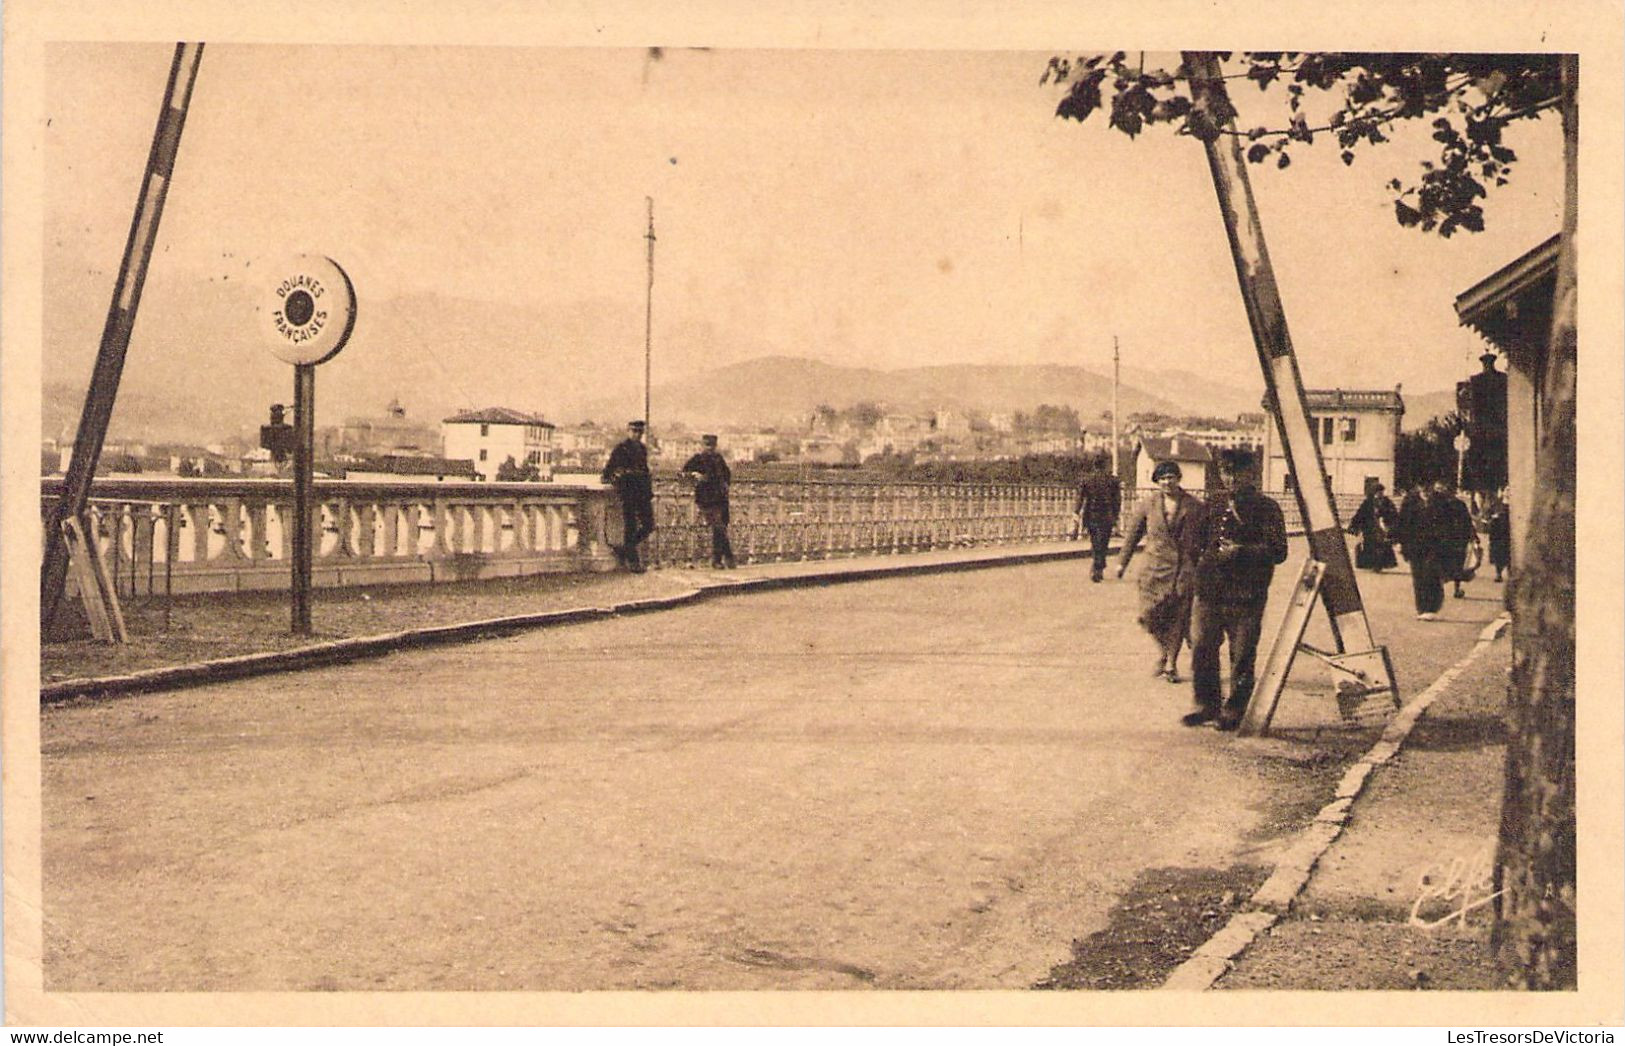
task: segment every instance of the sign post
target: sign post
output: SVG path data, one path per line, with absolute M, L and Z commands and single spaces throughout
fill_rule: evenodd
M 273 356 L 295 366 L 293 514 L 291 541 L 291 632 L 303 636 L 311 633 L 310 594 L 315 537 L 315 509 L 313 487 L 315 384 L 315 366 L 334 357 L 345 345 L 355 324 L 356 306 L 353 285 L 344 270 L 329 257 L 302 254 L 273 269 L 271 288 L 256 310 L 262 316 L 262 333 Z

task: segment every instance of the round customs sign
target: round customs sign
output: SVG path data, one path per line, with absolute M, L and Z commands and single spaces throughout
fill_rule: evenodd
M 342 349 L 354 326 L 356 309 L 353 286 L 344 270 L 330 258 L 317 255 L 299 255 L 271 268 L 272 277 L 256 309 L 261 317 L 262 333 L 270 350 L 279 360 L 296 365 L 318 364 L 332 358 Z

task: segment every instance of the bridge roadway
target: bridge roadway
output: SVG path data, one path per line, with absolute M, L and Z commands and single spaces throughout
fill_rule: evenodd
M 1089 584 L 1086 563 L 1077 560 L 761 593 L 372 661 L 47 711 L 42 716 L 47 990 L 1024 988 L 1069 956 L 1069 942 L 1103 928 L 1114 900 L 1144 868 L 1268 864 L 1287 833 L 1329 797 L 1337 766 L 1370 743 L 1372 732 L 1339 725 L 1329 697 L 1288 692 L 1277 738 L 1249 740 L 1177 726 L 1189 689 L 1149 679 L 1149 644 L 1133 623 L 1133 583 Z M 1481 581 L 1429 631 L 1410 620 L 1407 577 L 1361 575 L 1379 633 L 1386 633 L 1413 694 L 1466 650 L 1500 593 Z

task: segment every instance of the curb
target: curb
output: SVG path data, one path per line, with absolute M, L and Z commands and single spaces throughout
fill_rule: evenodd
M 62 680 L 39 687 L 41 707 L 78 697 L 122 695 L 181 688 L 261 675 L 330 665 L 446 643 L 478 641 L 536 629 L 560 626 L 624 615 L 672 609 L 715 597 L 880 579 L 1089 558 L 1088 546 L 1068 547 L 1001 556 L 932 563 L 904 563 L 841 571 L 823 571 L 779 577 L 760 577 L 705 583 L 672 595 L 634 599 L 602 607 L 569 608 L 336 640 L 288 650 L 237 656 L 134 672 L 125 675 Z
M 1168 976 L 1160 990 L 1207 991 L 1232 968 L 1233 962 L 1258 936 L 1286 915 L 1312 875 L 1316 864 L 1340 835 L 1372 772 L 1392 760 L 1424 712 L 1511 623 L 1504 613 L 1482 629 L 1472 649 L 1393 716 L 1372 748 L 1343 775 L 1332 798 L 1290 844 L 1270 875 L 1249 900 L 1250 909 L 1235 914 L 1228 923 Z

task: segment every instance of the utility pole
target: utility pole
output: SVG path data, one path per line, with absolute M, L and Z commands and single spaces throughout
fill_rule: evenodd
M 203 47 L 203 43 L 177 43 L 137 203 L 65 478 L 63 495 L 54 507 L 45 530 L 45 550 L 41 568 L 40 606 L 42 630 L 50 626 L 65 586 L 69 555 L 61 529 L 66 520 L 82 518 L 113 410 L 131 335 L 169 184 Z
M 647 211 L 647 273 L 646 298 L 645 378 L 645 402 L 644 419 L 646 427 L 646 439 L 652 446 L 653 440 L 653 432 L 651 416 L 652 360 L 652 291 L 654 279 L 654 253 L 656 237 L 654 229 L 652 197 L 646 197 Z
M 1113 478 L 1119 477 L 1120 466 L 1119 427 L 1119 407 L 1118 398 L 1120 379 L 1120 357 L 1117 337 L 1114 333 L 1113 377 L 1112 396 L 1112 434 L 1111 467 Z

